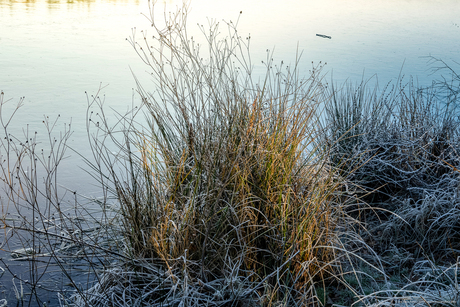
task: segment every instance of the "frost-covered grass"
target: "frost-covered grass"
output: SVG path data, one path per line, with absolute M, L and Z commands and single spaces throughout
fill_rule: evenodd
M 459 129 L 460 122 L 458 100 L 460 78 L 451 67 L 441 60 L 431 58 L 432 64 L 440 65 L 435 69 L 449 73 L 449 79 L 434 82 L 432 86 L 425 88 L 416 87 L 411 79 L 407 81 L 400 79 L 397 84 L 388 84 L 381 92 L 376 88 L 368 90 L 365 83 L 355 87 L 348 85 L 340 89 L 333 88 L 329 93 L 332 98 L 326 106 L 323 141 L 331 145 L 329 155 L 331 163 L 357 188 L 358 196 L 367 206 L 349 206 L 348 213 L 363 222 L 366 228 L 359 232 L 363 240 L 370 245 L 384 264 L 385 271 L 392 279 L 398 279 L 397 283 L 373 284 L 374 291 L 363 298 L 376 300 L 371 306 L 457 306 L 459 299 L 457 272 L 460 244 L 459 235 L 460 225 L 459 186 L 460 182 Z M 455 272 L 447 278 L 446 271 Z M 423 275 L 420 266 L 426 266 Z
M 365 192 L 373 192 L 362 197 L 369 205 L 385 210 L 370 211 L 365 215 L 369 230 L 384 250 L 394 245 L 411 250 L 418 256 L 425 255 L 454 259 L 460 247 L 460 241 L 457 234 L 459 229 L 459 200 L 458 196 L 459 178 L 459 112 L 457 96 L 446 86 L 433 86 L 425 89 L 416 87 L 411 80 L 404 84 L 402 79 L 396 86 L 388 87 L 379 94 L 375 91 L 366 92 L 365 85 L 331 92 L 333 99 L 327 107 L 326 132 L 323 136 L 325 141 L 333 143 L 330 153 L 331 160 L 335 166 L 343 170 L 346 177 Z

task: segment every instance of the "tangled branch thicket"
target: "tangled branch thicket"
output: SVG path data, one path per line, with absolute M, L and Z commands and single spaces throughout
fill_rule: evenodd
M 50 265 L 58 265 L 77 290 L 71 295 L 59 293 L 60 304 L 67 306 L 329 306 L 333 305 L 388 306 L 456 305 L 460 300 L 458 278 L 459 225 L 458 190 L 459 178 L 457 98 L 460 78 L 454 73 L 451 82 L 441 81 L 423 89 L 401 80 L 394 86 L 368 91 L 365 82 L 357 87 L 328 87 L 323 78 L 321 65 L 314 66 L 306 78 L 299 76 L 300 55 L 293 65 L 276 64 L 268 52 L 263 76 L 256 77 L 249 52 L 250 37 L 242 38 L 237 30 L 238 22 L 201 26 L 203 41 L 189 36 L 187 30 L 187 6 L 167 16 L 160 27 L 152 4 L 149 18 L 154 35 L 134 31 L 129 41 L 152 75 L 154 92 L 149 92 L 137 81 L 142 107 L 118 116 L 114 124 L 109 121 L 98 94 L 88 99 L 87 128 L 93 158 L 86 158 L 92 175 L 102 187 L 101 213 L 91 213 L 75 200 L 73 207 L 76 217 L 64 213 L 57 183 L 57 167 L 62 159 L 69 131 L 58 142 L 50 136 L 51 153 L 48 160 L 35 151 L 36 141 L 33 137 L 27 145 L 9 137 L 8 122 L 2 122 L 7 138 L 1 144 L 9 160 L 2 167 L 10 203 L 20 212 L 23 207 L 33 207 L 34 223 L 20 214 L 20 225 L 3 215 L 2 223 L 10 234 L 26 236 L 30 244 L 15 255 L 35 263 L 39 257 L 48 257 Z M 91 279 L 84 288 L 77 285 L 67 265 L 77 260 L 88 264 Z M 29 175 L 23 165 L 26 157 L 35 170 L 43 165 L 47 180 L 41 190 L 37 174 Z M 29 284 L 34 294 L 41 276 L 37 267 Z M 42 198 L 46 200 L 46 208 L 38 204 Z M 47 122 L 50 135 L 55 127 Z

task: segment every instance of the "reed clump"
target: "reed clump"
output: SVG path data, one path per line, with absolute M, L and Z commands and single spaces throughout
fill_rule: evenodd
M 228 35 L 221 38 L 219 24 L 211 23 L 208 29 L 202 28 L 205 45 L 201 45 L 188 37 L 186 25 L 187 11 L 179 11 L 165 20 L 164 27 L 157 26 L 157 20 L 151 19 L 155 35 L 151 39 L 144 31 L 139 42 L 134 31 L 130 41 L 154 77 L 156 91 L 148 92 L 139 83 L 138 90 L 144 106 L 145 124 L 141 126 L 123 116 L 123 128 L 104 131 L 102 135 L 110 135 L 119 149 L 117 159 L 126 171 L 121 172 L 114 167 L 109 154 L 105 156 L 98 151 L 99 161 L 104 161 L 118 199 L 128 252 L 135 259 L 144 259 L 147 265 L 134 265 L 133 270 L 145 271 L 151 264 L 160 269 L 170 284 L 151 289 L 145 300 L 152 304 L 168 301 L 181 302 L 188 306 L 209 305 L 229 306 L 245 304 L 270 305 L 283 301 L 290 304 L 317 302 L 315 283 L 335 275 L 338 264 L 339 229 L 345 224 L 342 214 L 343 196 L 338 189 L 342 184 L 340 177 L 325 162 L 323 148 L 317 146 L 318 102 L 323 94 L 321 67 L 314 67 L 307 79 L 300 78 L 297 66 L 299 59 L 290 67 L 283 65 L 276 66 L 268 52 L 264 75 L 258 81 L 254 80 L 253 66 L 248 55 L 249 39 L 240 38 L 234 23 L 225 24 Z M 172 290 L 175 286 L 180 288 L 180 295 Z M 109 125 L 99 125 L 103 131 Z M 94 148 L 107 148 L 105 144 Z

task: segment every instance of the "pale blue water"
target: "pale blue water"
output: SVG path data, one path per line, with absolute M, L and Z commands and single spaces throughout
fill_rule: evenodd
M 241 36 L 251 36 L 251 56 L 256 73 L 264 70 L 261 61 L 266 59 L 266 50 L 274 51 L 275 62 L 293 62 L 297 51 L 303 51 L 300 72 L 307 75 L 312 63 L 326 62 L 326 80 L 330 81 L 332 76 L 338 84 L 348 79 L 355 83 L 377 74 L 381 85 L 396 79 L 400 73 L 414 76 L 421 86 L 431 84 L 430 68 L 425 57 L 431 55 L 449 62 L 460 59 L 460 2 L 455 0 L 424 1 L 398 0 L 375 0 L 267 1 L 257 0 L 215 1 L 195 0 L 190 3 L 189 34 L 197 37 L 201 36 L 197 23 L 206 25 L 209 18 L 216 21 L 240 19 L 238 28 Z M 102 83 L 105 87 L 100 94 L 105 94 L 107 107 L 125 110 L 132 104 L 132 89 L 136 86 L 129 68 L 149 87 L 149 78 L 145 67 L 125 39 L 130 36 L 132 28 L 149 29 L 149 22 L 140 13 L 148 14 L 148 1 L 43 1 L 0 1 L 0 89 L 15 102 L 25 95 L 25 105 L 13 124 L 18 131 L 28 123 L 32 130 L 40 129 L 43 115 L 61 115 L 61 123 L 72 121 L 74 134 L 70 145 L 84 154 L 86 149 L 84 117 L 86 109 L 86 92 L 94 94 Z M 157 19 L 163 14 L 164 6 L 168 12 L 183 3 L 178 0 L 170 0 L 157 3 Z M 79 182 L 72 171 L 69 181 L 62 184 Z M 320 38 L 316 34 L 329 35 L 331 39 Z M 227 31 L 222 25 L 222 36 Z
M 325 69 L 326 80 L 333 78 L 338 84 L 348 80 L 357 83 L 378 73 L 379 84 L 398 79 L 400 73 L 414 76 L 420 85 L 428 85 L 440 75 L 432 75 L 426 56 L 433 56 L 451 63 L 460 61 L 460 0 L 314 0 L 310 1 L 290 0 L 279 1 L 271 0 L 195 0 L 190 3 L 189 33 L 197 38 L 200 34 L 197 24 L 208 24 L 207 18 L 218 21 L 239 19 L 239 33 L 243 36 L 251 36 L 251 56 L 256 72 L 262 72 L 267 50 L 274 51 L 275 62 L 292 62 L 298 50 L 303 52 L 300 68 L 301 73 L 307 75 L 312 63 L 327 62 Z M 68 144 L 85 156 L 89 156 L 85 127 L 85 115 L 87 104 L 85 91 L 93 95 L 102 84 L 101 98 L 104 94 L 107 114 L 111 114 L 109 108 L 123 111 L 139 101 L 132 98 L 135 85 L 131 69 L 148 89 L 150 80 L 145 67 L 125 39 L 131 35 L 131 28 L 149 29 L 149 23 L 140 13 L 148 14 L 147 1 L 70 0 L 0 1 L 0 89 L 10 101 L 6 109 L 25 95 L 25 104 L 11 125 L 12 132 L 19 134 L 29 124 L 29 130 L 43 132 L 42 117 L 61 115 L 57 131 L 66 123 L 72 122 L 73 135 Z M 79 167 L 85 167 L 80 156 L 70 153 L 61 167 L 61 185 L 86 195 L 97 195 L 99 190 Z M 181 5 L 182 1 L 158 1 L 158 19 L 165 5 L 167 11 Z M 328 35 L 331 39 L 319 37 L 315 34 Z M 222 36 L 226 32 L 222 26 Z

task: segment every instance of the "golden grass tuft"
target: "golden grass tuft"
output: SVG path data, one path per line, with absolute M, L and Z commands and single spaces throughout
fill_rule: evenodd
M 334 250 L 337 246 L 337 227 L 340 222 L 340 179 L 326 164 L 324 148 L 317 146 L 318 130 L 317 103 L 323 92 L 320 67 L 315 67 L 307 79 L 299 79 L 297 67 L 299 57 L 292 68 L 283 65 L 276 67 L 270 60 L 266 66 L 266 73 L 260 84 L 253 80 L 250 59 L 245 58 L 244 51 L 247 47 L 233 24 L 228 24 L 229 37 L 219 39 L 211 33 L 219 33 L 217 24 L 211 24 L 207 38 L 209 54 L 204 57 L 191 40 L 187 40 L 185 23 L 175 20 L 163 30 L 156 29 L 161 34 L 155 42 L 160 48 L 144 52 L 133 37 L 131 41 L 157 78 L 157 92 L 149 93 L 139 84 L 139 91 L 146 110 L 147 126 L 125 134 L 126 160 L 132 176 L 128 181 L 114 180 L 122 208 L 124 223 L 132 256 L 139 258 L 155 259 L 172 272 L 186 264 L 189 282 L 210 281 L 232 274 L 256 284 L 259 295 L 271 289 L 271 300 L 311 298 L 313 282 L 333 274 L 336 256 Z M 165 59 L 165 48 L 169 50 L 170 59 Z M 186 14 L 179 14 L 174 18 L 186 18 Z

